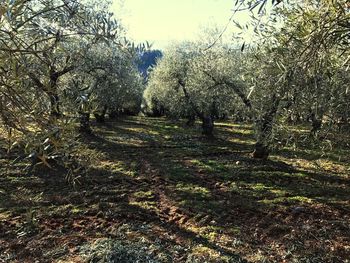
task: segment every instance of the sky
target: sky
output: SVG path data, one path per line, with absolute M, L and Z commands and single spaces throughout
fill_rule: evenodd
M 127 31 L 127 35 L 136 42 L 143 42 L 148 41 L 153 44 L 153 48 L 162 49 L 174 42 L 197 39 L 204 28 L 211 28 L 216 27 L 219 32 L 224 29 L 229 20 L 232 15 L 234 4 L 236 0 L 113 0 L 113 11 L 117 18 L 121 19 L 123 25 Z M 231 37 L 235 25 L 231 24 L 225 33 L 225 37 Z M 242 14 L 238 19 L 244 20 L 247 15 Z

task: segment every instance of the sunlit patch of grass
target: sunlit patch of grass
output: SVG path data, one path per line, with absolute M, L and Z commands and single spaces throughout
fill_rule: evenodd
M 144 134 L 157 136 L 160 135 L 160 132 L 153 129 L 148 129 L 140 127 L 125 127 L 122 129 L 140 134 Z
M 301 158 L 290 158 L 279 156 L 274 156 L 272 157 L 276 160 L 282 161 L 300 170 L 307 171 L 321 171 L 333 173 L 337 173 L 337 175 L 346 174 L 349 172 L 349 167 L 347 167 L 345 163 L 337 163 L 331 160 L 327 159 L 321 158 L 314 160 L 308 160 Z M 304 178 L 309 177 L 304 173 L 294 173 L 293 176 L 306 177 Z
M 289 197 L 279 197 L 271 199 L 265 199 L 258 201 L 265 204 L 289 204 L 308 203 L 312 203 L 314 202 L 313 199 L 303 196 L 291 196 Z
M 11 218 L 11 213 L 9 211 L 3 212 L 1 210 L 3 209 L 0 209 L 0 217 L 0 221 L 7 220 Z
M 289 193 L 285 190 L 284 190 L 272 187 L 273 186 L 267 186 L 261 183 L 259 183 L 251 185 L 251 189 L 253 189 L 255 191 L 260 192 L 261 195 L 264 195 L 266 193 L 271 193 L 276 196 L 285 196 Z
M 155 197 L 155 195 L 153 191 L 149 190 L 150 191 L 139 191 L 135 192 L 131 195 L 130 196 L 129 204 L 132 205 L 139 207 L 143 209 L 155 211 L 158 211 L 157 204 Z
M 137 132 L 135 133 L 144 132 L 145 130 L 145 129 L 141 127 L 123 127 L 124 130 L 128 131 Z
M 121 174 L 132 177 L 136 177 L 137 176 L 137 172 L 126 165 L 125 164 L 124 162 L 119 161 L 115 161 L 103 160 L 105 161 L 100 161 L 99 165 L 96 167 L 101 168 L 107 170 L 113 173 Z
M 241 228 L 236 226 L 232 226 L 227 229 L 225 229 L 226 231 L 232 234 L 236 234 L 237 235 L 241 233 Z
M 305 173 L 300 172 L 298 173 L 293 173 L 293 175 L 291 176 L 295 177 L 307 179 L 309 176 Z
M 225 164 L 215 160 L 202 160 L 194 159 L 190 161 L 191 163 L 192 164 L 201 169 L 204 169 L 210 172 L 215 172 L 226 171 L 227 169 L 225 165 Z
M 347 167 L 343 165 L 337 164 L 332 161 L 325 159 L 319 159 L 315 161 L 316 166 L 325 171 L 329 172 L 346 173 L 347 171 Z
M 205 198 L 209 198 L 210 196 L 210 191 L 206 188 L 193 184 L 187 183 L 189 184 L 182 183 L 178 183 L 175 188 L 176 190 L 181 192 L 186 193 L 200 197 Z
M 44 193 L 36 193 L 29 189 L 24 187 L 17 187 L 17 189 L 11 193 L 10 198 L 14 201 L 18 203 L 29 204 L 27 205 L 34 204 L 35 204 L 43 200 L 42 195 Z
M 212 167 L 217 163 L 214 161 L 205 161 L 207 162 L 200 160 L 195 159 L 190 161 L 191 163 L 192 164 L 202 169 L 205 169 L 209 171 L 215 171 L 215 168 L 217 167 Z
M 223 131 L 231 133 L 232 135 L 236 135 L 244 137 L 251 137 L 254 133 L 253 128 L 252 130 L 252 125 L 246 124 L 236 124 L 228 122 L 223 123 L 221 122 L 217 123 L 215 123 L 215 125 L 219 131 Z
M 130 201 L 129 204 L 135 206 L 139 207 L 146 210 L 156 211 L 160 210 L 157 207 L 157 202 L 153 201 Z
M 292 126 L 289 126 L 288 129 L 289 131 L 294 132 L 300 134 L 308 134 L 310 131 L 310 129 L 306 127 L 304 126 L 306 125 L 296 125 Z
M 312 203 L 313 201 L 312 199 L 304 196 L 294 196 L 286 198 L 287 200 L 296 201 L 304 203 Z
M 144 199 L 152 199 L 154 198 L 154 194 L 153 191 L 149 190 L 150 191 L 139 191 L 134 193 L 133 196 L 137 198 Z
M 175 125 L 165 125 L 161 127 L 164 129 L 174 130 L 179 129 L 179 126 Z
M 222 234 L 227 230 L 225 227 L 221 226 L 206 225 L 206 226 L 192 228 L 191 230 L 198 234 L 199 235 L 213 242 L 223 242 L 223 243 L 231 241 L 230 240 L 230 238 L 226 235 Z M 239 228 L 233 227 L 231 228 L 234 229 L 235 232 L 231 232 L 232 235 L 232 233 L 239 234 Z
M 278 189 L 270 189 L 269 191 L 275 195 L 278 196 L 284 196 L 288 195 L 288 192 L 284 190 Z
M 213 221 L 208 223 L 203 225 L 202 226 L 200 222 L 195 224 L 188 224 L 184 226 L 187 230 L 197 234 L 199 236 L 213 243 L 226 245 L 232 248 L 233 242 L 235 242 L 235 238 L 232 237 L 232 235 L 236 235 L 235 236 L 240 234 L 240 228 L 238 227 L 234 227 L 234 226 L 229 229 L 228 230 L 227 226 L 212 225 L 212 223 L 218 223 Z
M 233 192 L 238 193 L 244 196 L 254 197 L 257 198 L 262 198 L 267 195 L 267 194 L 272 187 L 265 186 L 264 184 L 260 183 L 249 183 L 242 181 L 238 182 L 232 182 L 228 187 L 229 190 Z
M 241 138 L 231 138 L 227 140 L 232 143 L 242 144 L 249 145 L 254 145 L 255 143 L 255 141 L 251 139 Z
M 226 256 L 219 252 L 213 249 L 206 246 L 200 245 L 199 245 L 192 248 L 190 253 L 187 259 L 187 262 L 199 263 L 206 262 L 223 262 L 221 263 L 228 262 L 234 262 L 231 260 L 233 259 L 228 256 Z
M 252 130 L 248 128 L 246 129 L 239 126 L 239 127 L 236 126 L 232 131 L 233 133 L 237 133 L 243 135 L 251 135 L 253 134 L 253 130 Z
M 221 122 L 223 121 L 217 121 L 219 122 L 215 122 L 216 127 L 217 126 L 232 127 L 240 129 L 248 129 L 246 130 L 252 129 L 252 125 L 251 124 L 247 124 L 235 123 L 231 121 Z
M 144 140 L 132 139 L 125 140 L 125 138 L 121 138 L 118 142 L 118 145 L 126 147 L 130 146 L 133 147 L 141 147 L 143 146 L 145 142 Z
M 267 255 L 266 257 L 266 253 L 263 253 L 265 252 L 261 250 L 257 250 L 257 251 L 247 257 L 248 262 L 265 262 L 263 263 L 271 262 L 271 260 L 270 262 Z
M 265 191 L 269 189 L 271 189 L 271 187 L 268 187 L 261 183 L 258 183 L 253 185 L 250 187 L 254 190 L 259 191 Z

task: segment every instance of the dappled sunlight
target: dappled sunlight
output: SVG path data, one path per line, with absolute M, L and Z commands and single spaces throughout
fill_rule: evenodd
M 350 263 L 350 100 L 349 83 L 350 53 L 349 0 L 290 1 L 276 0 L 239 0 L 235 1 L 201 0 L 181 0 L 175 1 L 153 0 L 70 1 L 66 0 L 8 0 L 0 2 L 0 262 L 20 262 L 177 263 Z
M 157 206 L 156 202 L 152 201 L 130 201 L 129 204 L 135 206 L 139 207 L 143 209 L 153 211 L 157 211 Z
M 147 191 L 138 191 L 133 193 L 129 198 L 129 204 L 132 205 L 137 206 L 143 209 L 155 212 L 159 212 L 159 210 L 157 206 L 157 202 L 156 198 L 154 194 L 151 190 Z
M 253 140 L 248 140 L 241 138 L 243 139 L 235 138 L 231 138 L 233 139 L 229 139 L 229 143 L 230 142 L 238 144 L 249 145 L 251 146 L 255 144 L 255 141 Z
M 253 126 L 252 124 L 248 124 L 240 123 L 239 124 L 232 122 L 223 122 L 219 121 L 214 124 L 220 127 L 229 127 L 233 128 L 233 129 L 238 131 L 239 130 L 244 131 L 251 130 Z
M 129 127 L 127 128 L 123 128 L 127 131 L 135 132 L 139 134 L 141 133 L 142 134 L 146 134 L 150 135 L 155 136 L 159 135 L 160 133 L 156 131 L 147 129 L 145 128 L 138 127 L 136 128 Z
M 228 170 L 227 169 L 227 165 L 215 160 L 190 160 L 191 164 L 192 164 L 200 168 L 200 169 L 204 169 L 211 172 L 222 171 Z
M 270 199 L 265 199 L 258 201 L 264 204 L 286 204 L 290 205 L 297 204 L 304 204 L 304 205 L 309 203 L 309 204 L 313 203 L 313 199 L 308 198 L 304 196 L 294 196 L 288 197 L 282 196 L 284 197 L 278 197 Z
M 208 198 L 210 197 L 210 193 L 208 189 L 192 184 L 188 184 L 180 183 L 175 186 L 176 191 L 177 191 L 185 195 L 186 197 L 187 198 L 192 199 L 203 198 Z
M 122 174 L 128 176 L 133 177 L 137 176 L 136 171 L 130 169 L 130 167 L 126 166 L 126 164 L 120 161 L 114 161 L 112 162 L 108 160 L 106 161 L 102 161 L 98 164 L 100 165 L 95 166 L 95 168 L 105 169 L 106 170 L 113 173 Z
M 280 160 L 291 165 L 296 168 L 306 171 L 325 172 L 331 172 L 333 177 L 348 177 L 349 167 L 346 163 L 335 163 L 334 161 L 327 159 L 308 160 L 299 158 L 288 158 L 280 156 L 276 156 L 276 159 Z
M 280 154 L 273 155 L 269 161 L 252 160 L 246 147 L 236 146 L 244 144 L 250 145 L 251 132 L 244 132 L 239 135 L 240 141 L 235 141 L 237 134 L 234 129 L 245 131 L 247 127 L 227 122 L 228 130 L 223 124 L 216 132 L 218 138 L 215 142 L 191 135 L 187 141 L 176 141 L 196 132 L 197 127 L 182 129 L 180 123 L 169 124 L 166 120 L 132 117 L 116 122 L 108 122 L 105 128 L 93 126 L 96 135 L 82 138 L 84 155 L 92 157 L 86 168 L 86 174 L 80 177 L 75 189 L 66 184 L 61 177 L 62 187 L 56 187 L 57 177 L 23 177 L 17 172 L 2 179 L 10 189 L 19 189 L 10 195 L 4 187 L 0 187 L 0 219 L 9 220 L 18 214 L 21 228 L 11 227 L 9 231 L 23 233 L 23 240 L 45 229 L 51 233 L 62 231 L 64 238 L 69 240 L 77 233 L 89 232 L 88 240 L 82 238 L 74 242 L 93 251 L 95 240 L 114 242 L 121 248 L 136 249 L 153 244 L 158 255 L 163 258 L 177 258 L 181 253 L 200 262 L 208 259 L 218 262 L 241 258 L 237 253 L 252 261 L 262 260 L 278 246 L 281 252 L 272 252 L 276 256 L 288 254 L 288 246 L 300 241 L 310 242 L 312 238 L 307 232 L 319 237 L 317 223 L 306 230 L 301 227 L 306 222 L 317 222 L 323 220 L 323 224 L 334 240 L 341 240 L 346 233 L 336 232 L 344 226 L 339 223 L 334 231 L 330 223 L 343 217 L 343 223 L 347 220 L 345 215 L 350 206 L 348 198 L 350 193 L 346 164 L 323 158 L 316 161 L 305 159 L 295 151 L 296 158 L 289 159 Z M 119 240 L 109 239 L 112 233 Z M 51 204 L 46 207 L 36 208 L 42 204 Z M 256 253 L 257 246 L 261 248 L 261 253 Z M 34 219 L 29 219 L 32 209 Z M 304 251 L 301 246 L 297 251 Z

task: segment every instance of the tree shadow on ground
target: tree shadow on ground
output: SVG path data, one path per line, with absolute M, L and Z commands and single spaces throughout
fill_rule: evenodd
M 28 180 L 20 176 L 7 177 L 2 182 L 7 185 L 9 197 L 1 207 L 5 220 L 0 225 L 2 252 L 16 251 L 18 260 L 42 258 L 49 261 L 50 256 L 47 252 L 66 247 L 65 254 L 77 254 L 76 247 L 99 238 L 120 237 L 118 233 L 121 226 L 127 225 L 136 229 L 123 237 L 132 241 L 144 237 L 146 247 L 161 241 L 158 249 L 170 254 L 179 262 L 185 262 L 190 250 L 200 247 L 216 254 L 212 262 L 220 262 L 225 255 L 238 262 L 268 260 L 280 262 L 291 253 L 294 260 L 321 257 L 324 262 L 342 262 L 336 259 L 346 258 L 346 237 L 350 235 L 349 220 L 348 206 L 349 179 L 336 174 L 329 174 L 302 169 L 278 160 L 262 161 L 252 159 L 248 154 L 251 144 L 239 142 L 251 139 L 251 133 L 230 134 L 231 125 L 219 127 L 216 141 L 208 141 L 195 134 L 195 130 L 171 127 L 162 129 L 157 126 L 170 125 L 166 120 L 132 118 L 119 122 L 113 122 L 93 127 L 94 135 L 81 136 L 81 142 L 92 151 L 100 152 L 99 158 L 87 166 L 87 174 L 81 177 L 75 188 L 69 185 L 59 171 L 49 172 L 43 177 L 35 174 Z M 23 202 L 11 194 L 22 187 L 28 200 Z M 177 256 L 173 248 L 175 244 L 182 247 L 185 257 Z M 48 244 L 54 241 L 57 245 L 56 249 Z M 34 216 L 27 218 L 31 210 L 35 212 Z M 30 243 L 37 240 L 34 247 Z M 41 199 L 35 200 L 37 194 Z

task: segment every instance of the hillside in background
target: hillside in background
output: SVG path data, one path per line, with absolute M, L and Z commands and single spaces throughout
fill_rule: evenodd
M 158 50 L 149 50 L 151 51 L 146 51 L 141 53 L 138 63 L 137 62 L 138 69 L 141 73 L 144 78 L 147 78 L 149 69 L 156 65 L 158 59 L 159 59 L 163 56 L 162 51 Z

